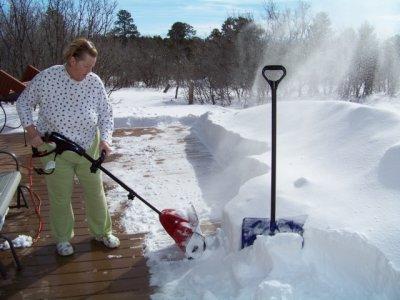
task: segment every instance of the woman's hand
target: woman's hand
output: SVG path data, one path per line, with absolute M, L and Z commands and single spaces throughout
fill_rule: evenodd
M 30 125 L 25 128 L 27 133 L 28 138 L 28 142 L 32 147 L 36 148 L 43 144 L 44 142 L 41 137 L 41 136 L 40 132 L 37 131 L 34 125 Z
M 111 153 L 111 148 L 107 141 L 101 140 L 99 144 L 99 152 L 101 155 L 102 151 L 105 151 L 106 153 L 106 157 L 110 157 L 109 156 Z

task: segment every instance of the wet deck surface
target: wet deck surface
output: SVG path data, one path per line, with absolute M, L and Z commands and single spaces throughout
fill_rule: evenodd
M 29 248 L 16 248 L 23 267 L 21 271 L 17 271 L 10 250 L 0 251 L 0 258 L 8 271 L 8 276 L 6 280 L 0 278 L 0 299 L 52 299 L 56 298 L 75 299 L 149 299 L 152 289 L 149 285 L 149 273 L 143 253 L 143 244 L 144 234 L 124 234 L 120 228 L 114 228 L 121 241 L 121 245 L 118 249 L 110 250 L 106 248 L 101 244 L 91 239 L 86 225 L 84 213 L 83 197 L 81 189 L 76 185 L 72 200 L 75 214 L 75 236 L 72 241 L 75 248 L 75 254 L 70 257 L 60 257 L 56 254 L 54 243 L 50 237 L 48 199 L 44 176 L 33 174 L 33 191 L 41 197 L 41 206 L 36 200 L 36 204 L 43 221 L 43 228 L 40 234 L 40 239 Z M 39 219 L 35 211 L 35 206 L 28 195 L 27 200 L 29 208 L 18 208 L 10 209 L 2 232 L 13 240 L 20 235 L 35 236 L 38 230 Z M 0 135 L 0 149 L 5 148 L 15 153 L 20 161 L 23 176 L 21 184 L 29 184 L 29 166 L 30 148 L 24 146 L 24 137 L 22 133 L 14 134 Z M 13 169 L 13 161 L 2 154 L 0 160 L 1 169 Z M 38 167 L 40 163 L 38 159 L 34 159 L 32 164 Z M 118 224 L 117 216 L 112 217 Z

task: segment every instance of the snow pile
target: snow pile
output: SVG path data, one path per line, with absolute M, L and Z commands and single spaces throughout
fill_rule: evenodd
M 12 240 L 13 246 L 16 248 L 28 248 L 32 246 L 33 241 L 31 236 L 21 235 L 17 235 L 19 236 Z M 9 245 L 8 241 L 4 241 L 4 242 L 0 244 L 0 250 L 6 250 L 10 249 L 10 245 Z
M 166 100 L 165 94 L 162 100 L 148 99 L 136 107 L 135 94 L 130 97 L 130 106 L 124 106 L 123 127 L 151 125 L 162 131 L 179 123 L 188 126 L 187 135 L 198 138 L 212 155 L 217 165 L 212 173 L 195 173 L 196 178 L 187 182 L 170 177 L 164 181 L 154 176 L 149 197 L 168 207 L 181 208 L 193 199 L 202 219 L 222 219 L 222 227 L 211 241 L 203 257 L 193 261 L 183 259 L 152 213 L 145 210 L 129 211 L 127 225 L 150 231 L 146 241 L 152 284 L 158 287 L 152 299 L 400 299 L 400 229 L 398 219 L 400 211 L 400 183 L 399 179 L 400 147 L 397 136 L 400 131 L 400 115 L 386 106 L 382 109 L 336 101 L 280 101 L 278 105 L 277 174 L 277 218 L 306 218 L 304 239 L 295 234 L 281 234 L 259 237 L 253 246 L 239 251 L 242 219 L 246 217 L 268 218 L 270 214 L 270 106 L 266 105 L 242 110 L 203 106 L 188 106 Z M 148 156 L 148 175 L 157 172 L 157 167 L 151 163 L 166 146 L 149 138 L 139 138 L 129 141 L 123 136 L 124 142 L 118 143 L 119 150 L 139 156 L 150 146 L 153 150 Z M 172 185 L 182 190 L 179 195 L 166 191 Z M 146 186 L 142 191 L 146 193 L 150 190 Z M 179 164 L 178 168 L 191 168 Z
M 396 216 L 399 208 L 397 199 L 400 183 L 395 182 L 397 166 L 399 162 L 397 141 L 397 136 L 400 129 L 400 116 L 393 112 L 342 102 L 281 102 L 279 106 L 278 115 L 277 164 L 277 216 L 284 217 L 308 215 L 306 227 L 327 228 L 340 228 L 365 234 L 384 247 L 394 248 L 395 254 L 388 248 L 387 255 L 396 257 L 396 264 L 400 266 L 400 239 L 395 239 L 387 245 L 388 235 L 399 236 L 398 222 Z M 235 173 L 248 174 L 241 191 L 225 208 L 225 229 L 233 242 L 233 248 L 238 248 L 241 220 L 245 217 L 269 217 L 269 172 L 261 176 L 265 178 L 258 177 L 258 170 L 254 167 L 252 162 Z M 270 164 L 269 152 L 261 156 L 256 156 L 248 151 L 242 151 L 241 161 L 250 156 L 249 160 L 259 159 L 259 165 Z M 232 152 L 230 143 L 221 143 L 216 157 L 221 156 L 226 151 Z M 267 118 L 259 132 L 264 132 L 264 142 L 270 143 L 268 135 L 269 129 Z M 270 116 L 269 105 L 252 110 L 264 116 Z M 214 132 L 211 121 L 209 127 L 201 132 L 206 135 Z M 241 124 L 240 113 L 236 113 L 231 117 Z M 228 124 L 233 121 L 228 119 L 224 121 Z M 241 134 L 246 140 L 246 133 Z M 224 123 L 220 120 L 218 126 Z M 225 137 L 231 135 L 230 131 Z

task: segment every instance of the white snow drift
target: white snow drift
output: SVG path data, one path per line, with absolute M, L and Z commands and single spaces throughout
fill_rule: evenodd
M 211 153 L 218 166 L 213 173 L 199 175 L 190 182 L 179 181 L 180 186 L 187 186 L 186 191 L 192 189 L 193 195 L 184 194 L 179 199 L 162 189 L 157 191 L 157 179 L 153 178 L 154 198 L 162 198 L 167 207 L 183 207 L 195 198 L 195 205 L 202 219 L 222 219 L 222 227 L 201 259 L 190 261 L 171 255 L 176 249 L 171 240 L 163 235 L 163 230 L 151 215 L 130 215 L 127 227 L 140 223 L 149 228 L 147 255 L 152 274 L 152 283 L 158 287 L 153 299 L 400 299 L 400 230 L 398 218 L 400 211 L 400 143 L 400 116 L 395 110 L 383 109 L 337 101 L 282 101 L 278 102 L 277 177 L 277 218 L 306 218 L 304 239 L 296 234 L 281 234 L 259 237 L 252 247 L 240 250 L 241 224 L 244 217 L 270 217 L 270 104 L 246 109 L 225 109 L 208 106 L 187 106 L 155 96 L 153 101 L 136 103 L 137 94 L 118 96 L 125 115 L 120 120 L 121 128 L 152 125 L 164 130 L 171 122 L 188 126 L 188 135 L 195 135 Z M 139 137 L 134 143 L 149 143 Z M 163 142 L 159 140 L 159 150 Z

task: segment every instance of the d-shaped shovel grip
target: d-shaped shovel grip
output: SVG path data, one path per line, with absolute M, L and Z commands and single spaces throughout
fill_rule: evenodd
M 269 84 L 272 90 L 276 90 L 277 87 L 280 82 L 286 75 L 286 70 L 284 66 L 280 65 L 266 65 L 262 70 L 262 75 L 266 80 Z M 275 80 L 268 78 L 267 74 L 267 71 L 282 71 L 281 77 L 279 79 Z

